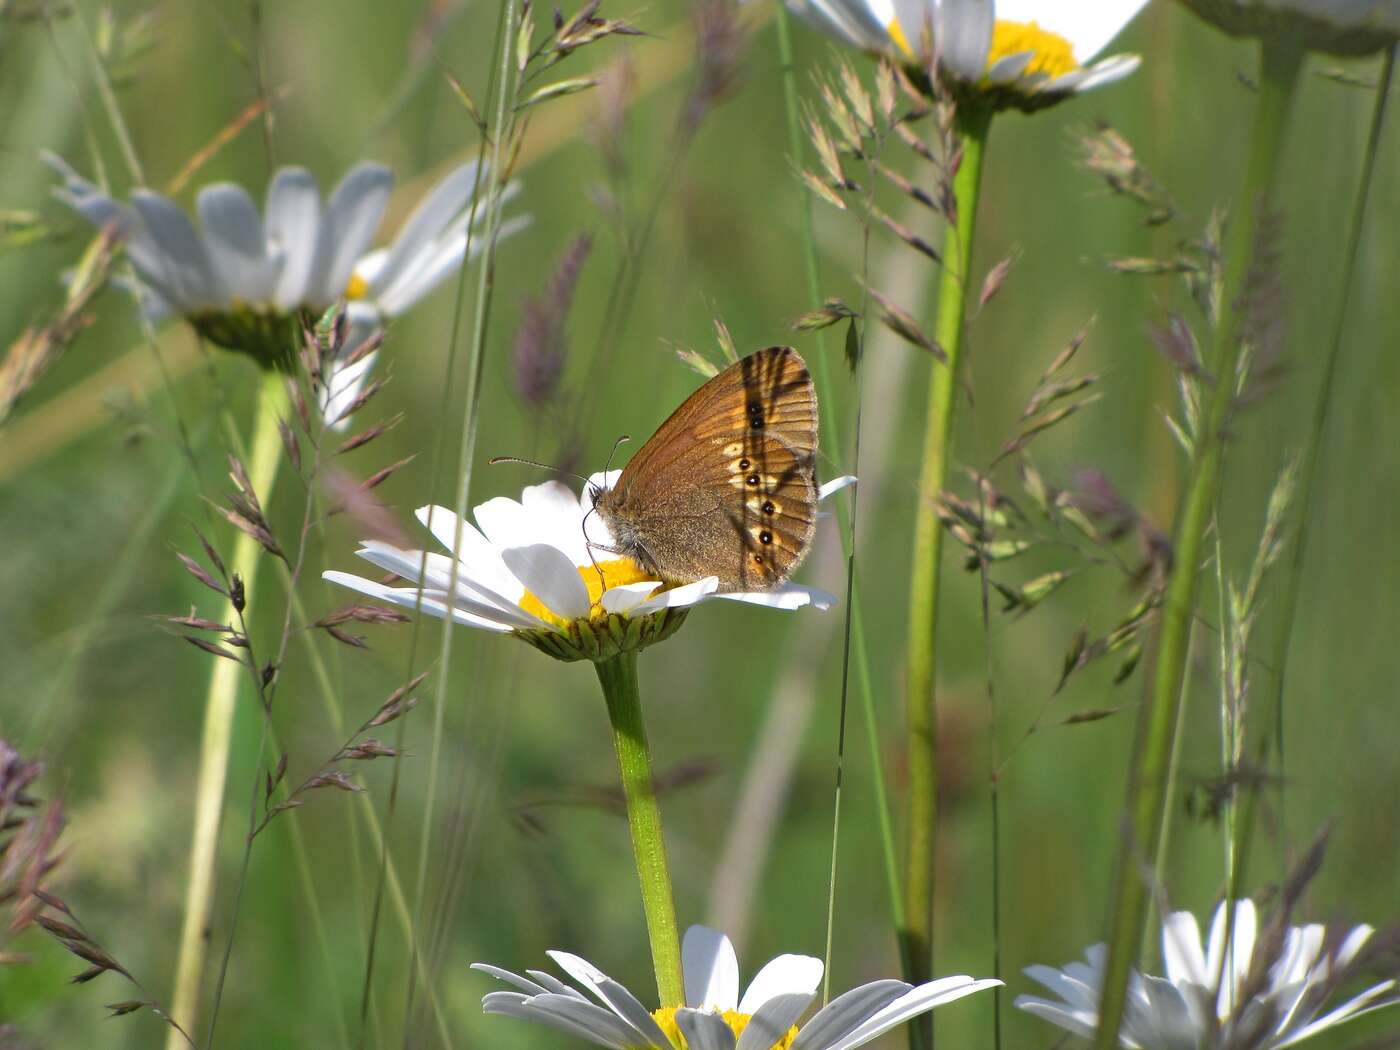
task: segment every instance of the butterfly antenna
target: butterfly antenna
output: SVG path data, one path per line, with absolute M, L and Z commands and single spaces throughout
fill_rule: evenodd
M 605 473 L 611 470 L 611 464 L 616 453 L 620 446 L 630 441 L 630 436 L 626 435 L 621 435 L 616 439 L 607 461 L 605 468 Z
M 488 465 L 496 465 L 506 463 L 512 463 L 526 465 L 574 477 L 588 484 L 590 479 L 575 472 L 557 466 L 542 462 L 513 456 L 498 456 L 488 460 Z

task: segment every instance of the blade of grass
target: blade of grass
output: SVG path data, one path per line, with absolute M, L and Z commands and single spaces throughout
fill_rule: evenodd
M 1371 120 L 1362 165 L 1361 179 L 1354 203 L 1331 337 L 1327 349 L 1310 428 L 1303 452 L 1298 493 L 1297 532 L 1285 577 L 1274 655 L 1274 726 L 1279 772 L 1279 820 L 1282 855 L 1281 873 L 1287 873 L 1289 841 L 1284 786 L 1286 782 L 1286 716 L 1285 703 L 1286 681 L 1309 536 L 1308 525 L 1314 502 L 1323 502 L 1316 497 L 1320 466 L 1323 458 L 1337 372 L 1351 311 L 1351 300 L 1381 139 L 1386 117 L 1399 44 L 1386 54 Z

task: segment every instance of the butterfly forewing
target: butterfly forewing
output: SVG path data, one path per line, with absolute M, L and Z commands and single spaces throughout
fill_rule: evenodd
M 743 358 L 710 380 L 682 404 L 630 461 L 614 489 L 600 497 L 598 505 L 623 550 L 672 583 L 718 575 L 724 590 L 762 590 L 786 580 L 808 550 L 815 527 L 817 420 L 815 391 L 803 359 L 790 347 L 772 347 Z

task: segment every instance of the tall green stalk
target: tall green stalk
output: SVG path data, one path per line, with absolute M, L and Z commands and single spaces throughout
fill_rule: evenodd
M 974 100 L 958 107 L 957 128 L 964 154 L 952 186 L 957 207 L 956 222 L 947 225 L 935 336 L 948 359 L 933 367 L 930 379 L 923 457 L 918 486 L 910 591 L 907 694 L 908 802 L 905 836 L 904 923 L 902 938 L 907 980 L 917 984 L 929 980 L 933 971 L 934 872 L 936 849 L 937 789 L 937 744 L 935 678 L 937 667 L 937 631 L 943 532 L 937 516 L 937 501 L 946 483 L 950 461 L 949 452 L 961 354 L 969 268 L 985 148 L 994 110 Z M 910 1025 L 911 1043 L 931 1045 L 931 1015 Z
M 1166 786 L 1175 738 L 1207 525 L 1214 512 L 1223 459 L 1226 426 L 1236 391 L 1236 376 L 1245 334 L 1240 302 L 1250 268 L 1261 216 L 1272 199 L 1286 123 L 1304 55 L 1300 40 L 1278 37 L 1261 42 L 1261 67 L 1248 165 L 1243 186 L 1226 236 L 1222 292 L 1210 365 L 1214 378 L 1195 444 L 1187 492 L 1174 530 L 1173 567 L 1166 591 L 1155 667 L 1139 717 L 1135 758 L 1130 775 L 1128 825 L 1117 864 L 1109 950 L 1095 1045 L 1098 1050 L 1114 1050 L 1122 1019 L 1129 975 L 1145 932 L 1148 890 L 1141 873 L 1142 864 L 1155 854 L 1165 820 Z
M 659 808 L 654 788 L 651 757 L 642 715 L 635 650 L 594 664 L 607 704 L 626 807 L 661 1008 L 681 1006 L 685 1004 L 677 921 Z
M 1281 605 L 1281 625 L 1277 635 L 1273 663 L 1275 671 L 1275 737 L 1280 768 L 1285 764 L 1285 695 L 1286 675 L 1309 533 L 1307 528 L 1330 415 L 1335 378 L 1351 306 L 1351 294 L 1368 207 L 1379 144 L 1385 120 L 1398 47 L 1387 53 L 1375 103 L 1349 232 L 1347 250 L 1330 341 L 1317 394 L 1310 433 L 1303 450 L 1299 476 L 1297 532 L 1287 570 Z M 1287 846 L 1287 830 L 1282 803 L 1280 807 L 1281 840 Z
M 186 1030 L 195 1031 L 207 945 L 206 930 L 214 891 L 217 848 L 239 684 L 247 675 L 243 663 L 215 658 L 206 695 L 205 718 L 194 804 L 195 816 L 183 919 L 170 1013 Z M 265 504 L 269 502 L 282 458 L 278 421 L 287 404 L 284 374 L 268 369 L 262 376 L 247 467 L 253 489 Z M 241 577 L 250 600 L 255 599 L 260 548 L 256 540 L 240 530 L 229 563 L 230 571 Z M 173 1029 L 167 1047 L 184 1046 L 184 1042 Z

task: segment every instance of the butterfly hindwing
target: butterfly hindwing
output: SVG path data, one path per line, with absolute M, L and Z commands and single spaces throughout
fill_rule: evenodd
M 614 489 L 600 497 L 598 506 L 624 550 L 672 583 L 718 575 L 724 590 L 763 590 L 786 580 L 806 553 L 815 528 L 817 421 L 815 390 L 804 362 L 792 347 L 770 347 L 735 362 L 691 395 L 632 458 Z

